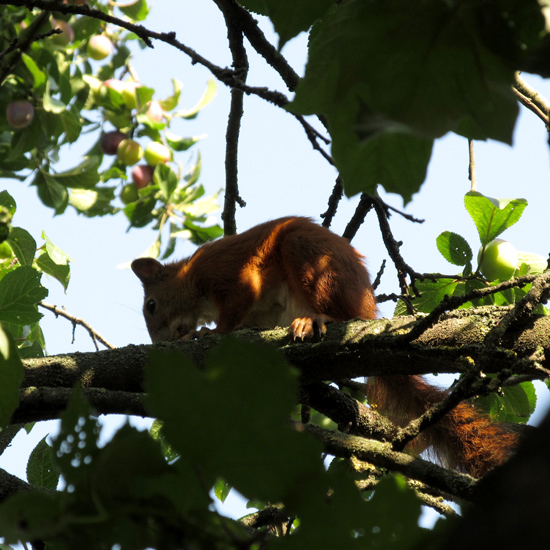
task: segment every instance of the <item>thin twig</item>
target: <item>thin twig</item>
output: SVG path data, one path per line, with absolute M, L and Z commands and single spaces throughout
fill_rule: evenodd
M 527 82 L 520 77 L 516 72 L 515 81 L 512 88 L 521 103 L 530 110 L 543 121 L 548 128 L 550 125 L 550 102 L 536 90 L 527 84 Z
M 75 340 L 75 329 L 78 324 L 87 330 L 97 350 L 99 349 L 97 341 L 101 342 L 106 348 L 114 349 L 117 347 L 110 343 L 87 323 L 87 322 L 70 314 L 63 309 L 61 309 L 56 306 L 40 301 L 38 305 L 52 312 L 57 316 L 61 316 L 71 321 L 73 328 L 73 344 Z
M 237 203 L 243 208 L 246 204 L 239 194 L 238 181 L 238 148 L 241 123 L 244 111 L 243 106 L 244 91 L 236 88 L 231 88 L 231 101 L 226 134 L 226 153 L 225 157 L 226 177 L 226 186 L 222 218 L 224 222 L 224 233 L 227 237 L 236 233 L 236 223 L 235 216 Z M 249 68 L 247 54 L 243 42 L 243 34 L 239 22 L 231 15 L 235 11 L 233 6 L 228 9 L 226 0 L 214 0 L 223 14 L 228 32 L 228 39 L 233 61 L 233 68 L 240 81 L 245 84 Z
M 341 175 L 338 175 L 332 192 L 328 202 L 328 207 L 326 211 L 319 216 L 323 219 L 322 225 L 329 228 L 335 215 L 338 207 L 338 205 L 343 196 L 343 184 Z

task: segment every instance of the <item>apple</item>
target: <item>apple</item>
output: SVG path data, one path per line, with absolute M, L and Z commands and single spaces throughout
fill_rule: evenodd
M 145 150 L 144 156 L 147 163 L 151 166 L 155 166 L 161 163 L 167 163 L 171 158 L 171 152 L 169 148 L 160 143 L 156 142 L 150 142 L 147 146 Z
M 103 153 L 107 155 L 116 155 L 119 144 L 129 136 L 117 130 L 108 132 L 102 134 L 100 138 L 100 147 Z
M 62 33 L 53 35 L 52 39 L 54 43 L 61 46 L 65 46 L 74 40 L 74 31 L 70 24 L 65 21 L 61 20 L 56 20 L 52 18 L 52 24 L 53 28 L 61 29 Z
M 113 49 L 113 45 L 111 41 L 107 36 L 103 35 L 96 35 L 91 37 L 88 43 L 87 52 L 90 57 L 95 60 L 102 60 L 106 58 L 111 54 Z
M 5 260 L 10 259 L 13 257 L 13 253 L 11 248 L 8 244 L 8 243 L 4 241 L 4 242 L 0 243 L 0 261 L 4 261 Z
M 34 107 L 28 100 L 16 100 L 9 103 L 6 109 L 6 118 L 9 125 L 16 129 L 21 129 L 27 127 L 32 122 L 34 115 Z
M 137 189 L 140 189 L 146 186 L 153 181 L 154 167 L 147 165 L 136 165 L 132 170 L 132 177 L 134 184 Z
M 161 122 L 164 115 L 164 111 L 159 102 L 154 100 L 153 100 L 148 103 L 148 108 L 146 114 L 150 119 L 156 122 Z
M 120 194 L 120 198 L 123 203 L 128 204 L 137 201 L 139 197 L 136 186 L 130 182 L 129 184 L 125 185 L 122 190 Z
M 123 139 L 120 143 L 117 149 L 117 156 L 119 160 L 128 166 L 131 166 L 137 163 L 143 156 L 143 150 L 141 146 L 135 140 L 131 139 Z
M 496 238 L 485 246 L 485 250 L 481 249 L 478 254 L 478 261 L 481 272 L 486 279 L 490 281 L 499 280 L 507 280 L 511 278 L 518 266 L 518 252 L 512 244 L 502 239 Z
M 123 83 L 123 87 L 121 92 L 124 102 L 129 109 L 135 109 L 137 106 L 137 102 L 136 89 L 141 85 L 137 82 L 133 81 L 128 81 Z
M 122 90 L 124 89 L 125 85 L 121 80 L 112 78 L 107 80 L 103 82 L 104 86 L 105 86 L 114 90 L 121 94 L 122 94 Z

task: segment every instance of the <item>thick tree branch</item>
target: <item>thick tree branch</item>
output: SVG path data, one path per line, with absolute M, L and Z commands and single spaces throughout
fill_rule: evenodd
M 468 500 L 473 500 L 477 481 L 467 475 L 451 472 L 432 463 L 419 458 L 415 458 L 408 454 L 397 452 L 393 450 L 390 444 L 374 440 L 370 440 L 334 431 L 327 430 L 311 425 L 307 425 L 302 428 L 322 442 L 327 452 L 336 456 L 347 458 L 353 456 L 377 466 L 399 472 L 410 478 L 423 482 L 444 492 Z
M 330 324 L 326 337 L 317 342 L 292 342 L 284 328 L 269 331 L 245 330 L 235 333 L 239 337 L 253 341 L 269 342 L 279 348 L 289 362 L 301 370 L 303 384 L 311 384 L 328 380 L 334 381 L 376 375 L 444 373 L 468 373 L 468 365 L 480 360 L 485 348 L 484 339 L 488 325 L 496 325 L 506 314 L 507 310 L 479 309 L 444 315 L 436 325 L 426 330 L 412 343 L 402 338 L 423 321 L 410 317 Z M 203 366 L 207 352 L 218 344 L 219 336 L 204 336 L 199 341 L 159 344 L 155 346 L 135 346 L 89 353 L 79 353 L 24 360 L 23 390 L 30 388 L 13 420 L 21 423 L 36 418 L 36 403 L 45 403 L 37 409 L 43 418 L 54 417 L 63 406 L 63 393 L 52 397 L 50 402 L 45 401 L 44 393 L 62 388 L 70 390 L 79 382 L 85 389 L 98 388 L 95 405 L 99 413 L 126 412 L 130 414 L 144 414 L 139 398 L 134 402 L 121 393 L 109 408 L 110 396 L 100 392 L 127 392 L 140 395 L 143 390 L 143 371 L 148 361 L 147 351 L 153 347 L 180 350 L 191 358 L 199 367 Z M 503 337 L 501 345 L 490 354 L 483 366 L 485 374 L 504 371 L 507 379 L 513 374 L 535 379 L 544 379 L 550 372 L 550 318 L 537 316 L 515 322 Z

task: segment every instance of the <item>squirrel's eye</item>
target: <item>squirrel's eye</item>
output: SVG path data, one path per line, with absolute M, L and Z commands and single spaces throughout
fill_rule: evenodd
M 154 312 L 156 307 L 156 303 L 154 299 L 151 299 L 147 301 L 145 305 L 145 308 L 148 313 L 152 315 Z

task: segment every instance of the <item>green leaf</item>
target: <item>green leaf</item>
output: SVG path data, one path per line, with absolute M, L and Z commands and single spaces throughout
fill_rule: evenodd
M 341 113 L 329 113 L 327 117 L 332 128 L 332 155 L 343 177 L 345 192 L 348 197 L 363 192 L 375 194 L 377 185 L 381 184 L 386 191 L 401 194 L 405 203 L 409 202 L 425 180 L 427 169 L 431 156 L 433 141 L 409 135 L 389 132 L 377 135 L 361 142 L 355 131 L 351 131 L 344 119 L 340 118 Z M 352 108 L 349 104 L 346 108 Z
M 548 267 L 548 258 L 538 254 L 528 252 L 518 251 L 518 266 L 526 265 L 526 269 L 520 271 L 520 275 L 531 274 L 542 274 Z
M 445 296 L 453 296 L 457 290 L 459 284 L 457 280 L 453 279 L 440 279 L 434 282 L 434 281 L 425 280 L 416 282 L 416 286 L 421 295 L 418 297 L 411 297 L 412 302 L 419 312 L 426 313 L 430 313 L 435 307 L 441 303 Z
M 232 487 L 222 478 L 218 478 L 214 486 L 214 493 L 217 498 L 223 503 L 226 499 Z
M 60 476 L 54 462 L 52 447 L 48 444 L 46 440 L 48 436 L 45 436 L 36 446 L 31 453 L 27 465 L 27 479 L 30 484 L 38 488 L 53 490 L 57 488 Z
M 170 202 L 173 193 L 177 187 L 178 183 L 178 175 L 167 165 L 163 164 L 159 164 L 155 169 L 153 176 L 154 185 L 158 185 L 162 193 L 162 198 L 166 203 Z
M 476 225 L 482 246 L 484 246 L 494 239 L 507 229 L 513 225 L 520 219 L 527 204 L 526 199 L 496 199 L 484 196 L 480 193 L 476 192 L 468 192 L 465 196 L 464 202 L 467 210 Z
M 52 261 L 59 265 L 67 265 L 70 261 L 74 261 L 70 256 L 61 249 L 52 243 L 44 231 L 42 233 L 42 237 L 45 241 L 46 245 L 46 250 Z
M 6 208 L 13 217 L 16 211 L 16 203 L 13 197 L 6 191 L 4 190 L 0 192 L 0 206 Z M 1 220 L 5 223 L 6 223 L 6 220 Z
M 69 200 L 70 204 L 80 212 L 89 217 L 98 216 L 102 216 L 108 214 L 112 214 L 116 211 L 111 202 L 115 196 L 115 187 L 98 187 L 95 189 L 72 189 Z
M 19 391 L 20 385 L 23 379 L 23 366 L 17 352 L 17 348 L 13 339 L 0 325 L 0 427 L 6 426 L 11 420 L 13 414 L 19 403 Z M 0 289 L 2 283 L 7 276 L 0 283 Z
M 46 73 L 42 72 L 32 57 L 23 52 L 21 54 L 21 58 L 23 62 L 31 74 L 33 78 L 33 89 L 38 90 L 45 86 L 47 79 Z
M 202 109 L 206 106 L 213 100 L 215 96 L 217 91 L 217 87 L 215 82 L 213 79 L 209 79 L 205 90 L 202 96 L 198 102 L 194 107 L 189 110 L 179 111 L 173 114 L 174 117 L 180 117 L 186 119 L 194 119 Z
M 159 103 L 163 109 L 163 110 L 168 112 L 174 109 L 178 104 L 183 87 L 183 83 L 177 79 L 172 79 L 173 89 L 173 94 L 162 100 L 159 100 Z
M 41 274 L 30 266 L 22 266 L 6 274 L 0 281 L 0 321 L 5 321 L 21 325 L 31 324 L 39 321 L 42 316 L 37 310 L 36 304 L 48 295 L 48 291 L 40 283 Z
M 43 171 L 39 170 L 37 172 L 33 183 L 37 188 L 38 195 L 44 205 L 53 208 L 58 215 L 64 211 L 68 203 L 69 196 L 67 190 L 64 186 L 57 182 L 54 177 L 46 177 Z
M 168 131 L 165 131 L 165 135 L 167 143 L 172 149 L 179 152 L 187 150 L 200 140 L 205 138 L 207 136 L 205 134 L 189 138 L 185 138 L 172 133 Z
M 519 107 L 511 88 L 515 72 L 505 60 L 487 49 L 482 20 L 484 14 L 477 2 L 462 2 L 458 4 L 433 0 L 414 2 L 407 0 L 387 0 L 383 2 L 366 2 L 362 0 L 350 0 L 337 5 L 312 31 L 305 77 L 300 82 L 291 109 L 302 114 L 327 113 L 357 98 L 361 107 L 353 124 L 361 123 L 374 131 L 393 131 L 398 128 L 429 139 L 437 138 L 461 125 L 469 129 L 472 137 L 478 139 L 496 139 L 510 144 Z
M 58 115 L 62 113 L 67 109 L 67 105 L 62 101 L 55 98 L 51 97 L 50 92 L 50 81 L 47 81 L 46 85 L 46 89 L 43 95 L 43 107 L 44 111 Z
M 454 265 L 463 266 L 471 262 L 473 255 L 470 247 L 465 239 L 461 236 L 455 233 L 449 231 L 445 231 L 438 236 L 436 240 L 437 247 L 439 251 L 445 259 Z
M 36 242 L 32 236 L 24 229 L 17 227 L 13 227 L 10 232 L 7 241 L 21 265 L 32 265 L 33 260 L 37 249 Z
M 249 9 L 256 11 L 254 7 L 264 10 L 272 22 L 276 31 L 280 35 L 278 49 L 281 50 L 285 43 L 300 33 L 309 29 L 313 23 L 325 13 L 331 5 L 335 3 L 335 0 L 302 0 L 298 2 L 294 0 L 262 0 L 261 5 L 256 2 L 245 1 L 239 2 Z
M 84 159 L 81 164 L 67 171 L 55 174 L 51 174 L 42 169 L 41 171 L 43 176 L 48 185 L 52 185 L 56 184 L 63 187 L 82 189 L 89 189 L 95 186 L 99 181 L 99 176 L 98 169 L 102 159 L 98 156 L 91 156 Z
M 534 411 L 536 404 L 536 393 L 532 382 L 525 382 L 516 386 L 505 387 L 501 389 L 501 395 L 493 394 L 475 400 L 476 406 L 482 408 L 494 420 L 499 422 L 526 423 Z
M 272 348 L 241 342 L 233 338 L 227 338 L 209 355 L 207 372 L 201 372 L 182 354 L 175 352 L 152 351 L 146 372 L 147 406 L 154 415 L 163 421 L 163 431 L 166 437 L 182 455 L 201 465 L 201 470 L 225 479 L 244 495 L 277 502 L 284 494 L 322 472 L 319 444 L 291 429 L 286 423 L 286 418 L 294 404 L 298 381 L 295 371 L 289 368 L 280 354 Z
M 36 264 L 37 268 L 44 273 L 54 278 L 60 282 L 66 292 L 69 283 L 71 274 L 69 265 L 57 264 L 45 250 L 36 258 Z
M 145 20 L 149 12 L 149 8 L 145 0 L 137 0 L 136 2 L 130 3 L 121 4 L 117 4 L 118 9 L 128 17 L 135 21 L 141 21 Z
M 157 202 L 156 198 L 153 196 L 149 196 L 142 198 L 144 199 L 129 204 L 124 208 L 124 212 L 132 227 L 144 227 L 156 218 L 152 214 Z

